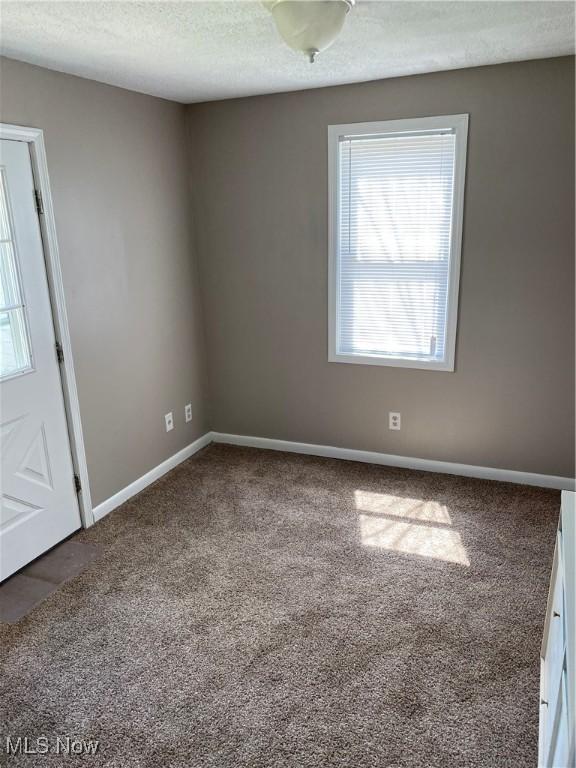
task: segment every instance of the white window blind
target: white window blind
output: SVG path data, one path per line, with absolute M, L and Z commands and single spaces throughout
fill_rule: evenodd
M 352 126 L 355 132 L 338 134 L 336 145 L 337 192 L 332 198 L 337 207 L 334 236 L 335 241 L 333 338 L 335 357 L 351 358 L 352 362 L 376 361 L 380 363 L 452 368 L 456 306 L 449 305 L 457 300 L 457 279 L 454 253 L 455 215 L 461 215 L 461 206 L 455 205 L 457 146 L 457 125 L 426 125 L 428 118 L 420 121 L 408 121 L 410 129 L 404 129 L 395 121 L 381 131 L 359 132 L 362 126 Z

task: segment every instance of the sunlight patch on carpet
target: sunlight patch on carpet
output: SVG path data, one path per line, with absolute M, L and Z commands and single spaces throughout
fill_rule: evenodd
M 359 512 L 378 513 L 428 522 L 446 524 L 450 525 L 452 521 L 446 506 L 435 501 L 403 497 L 388 494 L 358 490 L 354 492 L 356 508 Z
M 355 503 L 358 511 L 361 543 L 365 546 L 376 547 L 401 553 L 433 558 L 466 566 L 471 565 L 458 532 L 449 527 L 452 523 L 446 506 L 430 500 L 407 498 L 385 494 L 355 490 Z

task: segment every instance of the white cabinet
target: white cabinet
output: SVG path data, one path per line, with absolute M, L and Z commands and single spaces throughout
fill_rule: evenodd
M 540 712 L 539 743 L 539 768 L 574 768 L 576 764 L 576 722 L 575 701 L 576 691 L 574 646 L 575 634 L 575 582 L 574 578 L 576 541 L 575 510 L 575 493 L 565 491 L 562 495 L 562 505 L 554 557 L 541 654 Z

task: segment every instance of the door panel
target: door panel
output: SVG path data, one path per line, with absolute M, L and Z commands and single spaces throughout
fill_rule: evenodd
M 40 231 L 34 201 L 34 187 L 28 146 L 25 142 L 2 140 L 0 148 L 0 432 L 1 448 L 0 579 L 4 579 L 80 527 L 79 507 L 74 486 L 73 470 L 59 367 L 55 350 L 55 339 Z

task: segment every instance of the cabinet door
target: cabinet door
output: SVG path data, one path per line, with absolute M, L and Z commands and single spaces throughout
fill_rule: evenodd
M 541 678 L 539 768 L 566 768 L 568 756 L 568 734 L 566 660 L 566 635 L 564 593 L 564 576 L 562 558 L 562 539 L 559 531 L 556 544 L 545 624 L 545 631 L 542 645 Z
M 554 714 L 556 715 L 552 724 L 552 730 L 547 765 L 557 768 L 565 768 L 568 766 L 569 746 L 569 732 L 568 717 L 567 694 L 567 678 L 565 668 L 562 673 Z

